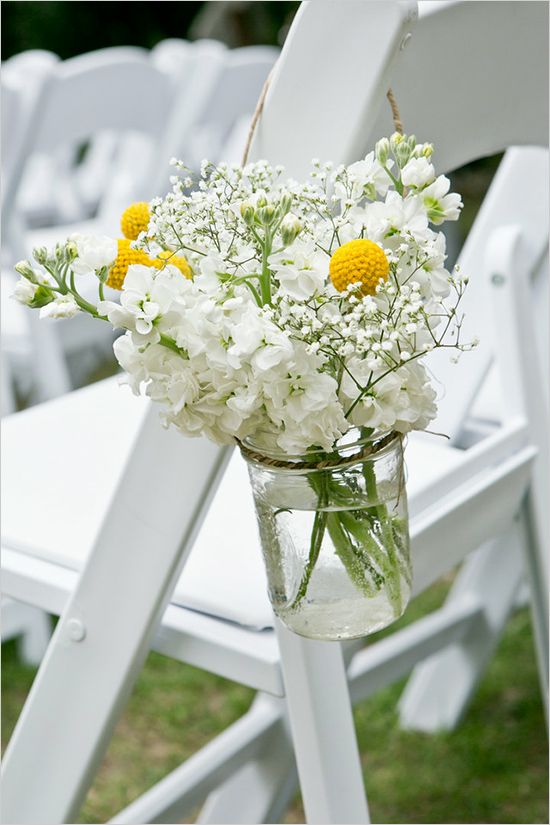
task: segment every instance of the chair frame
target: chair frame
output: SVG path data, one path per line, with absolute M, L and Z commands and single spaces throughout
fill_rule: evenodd
M 514 226 L 479 239 L 477 252 L 488 256 L 490 275 L 506 273 L 498 291 L 500 342 L 507 341 L 505 379 L 517 393 L 516 402 L 500 429 L 466 451 L 463 462 L 412 501 L 411 539 L 416 572 L 415 592 L 420 592 L 443 572 L 481 546 L 469 560 L 449 601 L 438 611 L 369 648 L 312 641 L 293 635 L 276 622 L 276 656 L 268 646 L 260 667 L 239 673 L 239 679 L 275 696 L 260 695 L 247 715 L 117 816 L 114 822 L 170 821 L 215 788 L 199 820 L 212 823 L 222 807 L 227 821 L 266 822 L 290 796 L 295 780 L 293 750 L 308 823 L 369 822 L 351 704 L 407 672 L 416 663 L 459 644 L 465 657 L 477 650 L 474 637 L 482 627 L 493 641 L 515 598 L 523 567 L 519 547 L 526 532 L 531 541 L 526 560 L 536 586 L 533 610 L 540 648 L 544 602 L 539 591 L 544 585 L 541 545 L 546 475 L 539 451 L 544 445 L 540 427 L 540 388 L 534 373 L 526 377 L 515 355 L 525 355 L 529 315 L 525 300 L 516 300 L 530 277 L 532 259 L 521 248 L 522 229 Z M 4 768 L 4 819 L 11 822 L 69 822 L 76 814 L 103 753 L 115 721 L 154 638 L 160 650 L 227 675 L 233 668 L 230 634 L 253 636 L 250 631 L 166 605 L 229 454 L 201 441 L 191 446 L 177 435 L 160 430 L 154 411 L 149 410 L 96 544 L 82 575 L 55 576 L 46 589 L 34 578 L 35 585 L 64 611 L 8 748 Z M 264 139 L 270 118 L 280 117 L 282 101 L 295 74 L 295 55 L 322 36 L 326 39 L 343 7 L 360 22 L 372 23 L 377 35 L 376 73 L 354 80 L 365 102 L 350 132 L 356 134 L 366 116 L 379 109 L 390 75 L 414 20 L 414 4 L 359 3 L 349 0 L 345 7 L 334 3 L 304 5 L 298 15 L 266 101 L 266 115 L 252 151 L 275 156 L 276 134 L 267 153 Z M 466 674 L 460 696 L 462 709 L 490 648 L 488 643 Z M 22 559 L 13 559 L 10 592 L 29 590 Z M 63 715 L 75 722 L 56 732 L 56 750 L 48 748 L 51 720 Z M 333 157 L 348 161 L 356 146 L 343 135 Z M 192 484 L 177 471 L 184 448 L 186 461 L 196 468 Z M 154 463 L 164 468 L 163 476 L 153 488 L 143 482 Z M 123 593 L 117 585 L 131 563 L 136 574 L 126 580 Z M 48 563 L 34 561 L 30 565 L 47 577 Z M 245 801 L 243 792 L 254 770 L 256 779 Z M 440 550 L 444 536 L 461 538 L 447 543 L 445 556 Z M 280 771 L 265 771 L 277 755 Z M 237 802 L 246 809 L 242 819 L 236 820 Z M 28 793 L 27 776 L 33 775 L 33 794 Z M 350 43 L 340 43 L 343 61 Z M 209 662 L 199 639 L 214 656 Z M 484 518 L 470 518 L 474 510 Z

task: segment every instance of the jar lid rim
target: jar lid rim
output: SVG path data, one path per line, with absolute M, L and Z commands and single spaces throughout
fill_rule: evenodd
M 293 454 L 285 453 L 280 447 L 266 448 L 265 443 L 259 444 L 254 437 L 260 434 L 275 438 L 277 434 L 270 432 L 257 430 L 255 434 L 244 438 L 238 442 L 244 457 L 257 463 L 263 464 L 262 458 L 266 459 L 266 463 L 274 467 L 280 466 L 289 469 L 322 469 L 355 460 L 358 448 L 365 448 L 368 444 L 372 445 L 371 455 L 379 454 L 394 443 L 395 439 L 401 439 L 403 434 L 392 430 L 383 430 L 372 431 L 368 434 L 364 432 L 365 428 L 353 427 L 335 443 L 333 452 L 329 454 L 321 448 L 309 450 L 302 454 Z M 339 460 L 325 460 L 335 453 L 341 453 Z M 314 463 L 317 456 L 320 461 L 320 466 Z M 377 444 L 381 444 L 379 450 L 375 449 Z

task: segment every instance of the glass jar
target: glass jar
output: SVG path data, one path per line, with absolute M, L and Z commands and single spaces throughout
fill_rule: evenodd
M 410 597 L 411 581 L 407 504 L 404 476 L 403 437 L 397 433 L 380 433 L 355 427 L 337 442 L 331 453 L 311 451 L 301 456 L 289 456 L 277 448 L 274 435 L 248 438 L 240 446 L 248 465 L 268 581 L 269 594 L 275 613 L 290 630 L 305 637 L 322 640 L 343 640 L 361 637 L 386 627 L 402 615 Z

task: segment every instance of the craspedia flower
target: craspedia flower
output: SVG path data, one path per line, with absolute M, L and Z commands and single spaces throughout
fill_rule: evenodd
M 121 239 L 117 240 L 118 248 L 118 254 L 108 273 L 106 285 L 121 291 L 129 266 L 133 264 L 139 264 L 155 268 L 160 270 L 169 265 L 175 266 L 186 278 L 192 278 L 192 271 L 186 259 L 182 256 L 177 256 L 171 251 L 161 251 L 155 258 L 151 258 L 145 251 L 132 249 L 130 239 Z
M 128 267 L 133 264 L 141 264 L 147 266 L 156 266 L 155 262 L 143 251 L 131 248 L 129 239 L 120 239 L 117 241 L 118 247 L 118 251 L 116 259 L 110 268 L 108 274 L 106 281 L 106 285 L 117 290 L 121 290 L 128 270 Z
M 164 250 L 157 254 L 157 258 L 154 262 L 155 266 L 160 269 L 169 264 L 178 268 L 183 275 L 188 279 L 192 279 L 192 271 L 186 259 L 182 256 L 178 256 L 168 250 Z
M 383 250 L 375 243 L 367 239 L 357 239 L 344 244 L 337 249 L 331 257 L 329 265 L 329 274 L 334 287 L 342 293 L 351 283 L 361 283 L 361 292 L 365 295 L 373 295 L 380 280 L 387 280 L 389 272 L 389 262 Z
M 123 213 L 121 217 L 121 230 L 126 239 L 135 240 L 141 232 L 147 230 L 150 217 L 149 208 L 147 202 L 138 202 L 129 206 Z

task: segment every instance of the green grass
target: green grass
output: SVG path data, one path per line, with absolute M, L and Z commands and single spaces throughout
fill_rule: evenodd
M 399 730 L 395 706 L 404 682 L 391 686 L 356 707 L 355 716 L 373 822 L 385 823 L 548 823 L 547 745 L 528 612 L 522 609 L 513 617 L 475 695 L 465 720 L 455 732 L 432 736 Z M 79 821 L 89 823 L 103 822 L 246 711 L 253 697 L 253 691 L 153 653 L 148 658 L 82 810 Z M 7 741 L 35 673 L 18 661 L 14 642 L 3 646 L 3 738 Z M 399 624 L 405 624 L 441 603 L 448 585 L 440 582 L 415 601 Z M 303 824 L 304 815 L 298 798 L 284 821 Z

